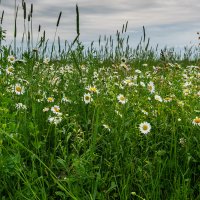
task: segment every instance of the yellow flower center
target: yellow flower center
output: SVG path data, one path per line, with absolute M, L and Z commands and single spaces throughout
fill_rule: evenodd
M 85 96 L 85 100 L 88 100 L 86 101 L 90 100 L 90 96 Z
M 13 72 L 13 68 L 11 67 L 9 67 L 8 70 L 9 72 Z
M 143 125 L 143 130 L 147 130 L 148 128 L 148 126 L 147 125 Z
M 125 99 L 124 95 L 123 97 L 122 95 L 120 98 L 121 101 L 124 101 Z
M 173 98 L 167 97 L 166 96 L 165 101 L 171 101 L 172 99 Z
M 17 92 L 21 92 L 22 90 L 23 89 L 19 86 L 16 86 L 16 90 Z
M 54 100 L 53 97 L 48 97 L 48 101 L 51 102 Z
M 194 119 L 194 122 L 198 124 L 200 123 L 200 117 L 199 119 L 198 117 Z
M 153 88 L 150 84 L 148 87 L 148 91 L 149 89 L 151 91 Z
M 93 92 L 97 92 L 97 89 L 95 87 L 91 87 L 90 86 L 89 91 Z
M 129 80 L 126 80 L 127 85 L 128 84 L 131 83 L 131 80 L 127 79 Z
M 55 112 L 59 112 L 60 109 L 58 107 L 54 107 L 54 110 Z

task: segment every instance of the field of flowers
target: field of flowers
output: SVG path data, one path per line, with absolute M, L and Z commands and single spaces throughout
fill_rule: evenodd
M 59 15 L 52 47 L 50 52 L 44 30 L 42 37 L 40 25 L 38 31 L 38 38 L 34 46 L 32 31 L 32 21 L 33 3 L 27 20 L 26 15 L 26 3 L 22 0 L 22 7 L 24 11 L 24 31 L 22 41 L 17 47 L 17 16 L 18 8 L 15 4 L 15 27 L 13 44 L 7 45 L 3 43 L 6 37 L 6 31 L 2 29 L 3 11 L 0 23 L 0 149 L 0 199 L 5 200 L 130 200 L 200 200 L 200 71 L 199 48 L 185 48 L 184 52 L 180 55 L 172 49 L 165 48 L 160 51 L 149 46 L 150 39 L 146 39 L 145 29 L 143 26 L 143 35 L 137 47 L 133 48 L 128 44 L 129 36 L 125 35 L 128 23 L 124 24 L 121 32 L 117 31 L 116 40 L 111 37 L 104 36 L 99 38 L 98 44 L 91 43 L 90 47 L 86 47 L 79 41 L 79 11 L 76 5 L 77 35 L 72 43 L 65 41 L 61 46 L 59 35 L 57 40 L 57 30 L 62 12 Z
M 153 199 L 200 199 L 200 192 L 200 96 L 200 68 L 198 63 L 188 62 L 171 63 L 160 60 L 151 60 L 147 62 L 122 57 L 117 60 L 104 60 L 94 57 L 82 58 L 77 52 L 73 52 L 65 59 L 52 61 L 48 58 L 37 59 L 33 56 L 19 59 L 5 52 L 0 61 L 0 108 L 1 112 L 0 121 L 0 195 L 2 199 L 101 199 Z

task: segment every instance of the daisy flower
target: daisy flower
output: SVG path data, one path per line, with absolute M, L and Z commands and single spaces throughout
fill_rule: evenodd
M 117 96 L 117 98 L 119 102 L 119 103 L 124 104 L 128 101 L 124 95 L 120 94 Z
M 92 102 L 93 100 L 91 96 L 91 94 L 87 93 L 85 94 L 84 95 L 83 99 L 86 105 L 87 104 L 88 104 Z
M 25 105 L 21 103 L 16 103 L 15 107 L 16 107 L 17 110 L 26 110 L 27 109 L 26 105 Z
M 144 67 L 147 67 L 148 65 L 149 64 L 145 63 L 141 65 Z
M 97 93 L 98 95 L 99 92 L 96 87 L 97 86 L 87 86 L 86 89 L 87 90 L 92 93 Z
M 186 97 L 187 96 L 192 92 L 187 88 L 185 89 L 183 89 L 183 93 Z
M 66 103 L 68 103 L 66 102 L 71 103 L 71 99 L 70 101 L 66 96 L 63 96 L 61 100 L 62 102 Z
M 141 112 L 146 115 L 148 115 L 148 112 L 147 111 L 142 109 Z
M 103 127 L 109 131 L 110 133 L 110 128 L 107 124 L 103 124 Z
M 47 100 L 47 102 L 54 102 L 54 98 L 52 97 L 48 97 Z
M 156 100 L 160 102 L 162 102 L 163 101 L 161 97 L 162 96 L 156 95 L 154 96 L 155 100 Z
M 44 64 L 48 64 L 50 60 L 49 58 L 44 58 L 43 62 Z
M 183 101 L 179 101 L 179 99 L 177 102 L 178 106 L 182 106 L 180 107 L 184 106 L 184 102 Z
M 197 118 L 193 119 L 192 123 L 193 125 L 197 125 L 200 126 L 200 118 L 199 117 L 195 117 Z
M 8 56 L 7 60 L 9 61 L 7 62 L 13 63 L 11 64 L 15 63 L 16 60 L 14 56 L 13 55 L 9 55 L 11 56 Z
M 172 100 L 172 98 L 170 97 L 165 97 L 164 100 L 164 102 L 171 102 Z
M 16 84 L 14 87 L 14 92 L 18 95 L 20 95 L 24 93 L 24 87 L 19 84 Z
M 51 111 L 55 114 L 61 113 L 60 112 L 60 107 L 56 105 L 55 104 L 52 108 L 51 106 Z
M 135 85 L 134 84 L 133 80 L 132 82 L 132 77 L 128 77 L 124 80 L 123 79 L 123 83 L 126 85 L 131 86 Z
M 14 67 L 12 66 L 10 66 L 6 68 L 6 74 L 11 75 L 13 75 L 14 71 Z
M 126 61 L 127 61 L 125 57 L 122 57 L 121 59 L 121 63 L 126 63 Z
M 152 81 L 148 83 L 147 88 L 151 94 L 155 92 L 155 86 L 153 82 Z
M 125 63 L 121 63 L 120 66 L 122 68 L 128 71 L 130 70 L 126 64 Z
M 140 80 L 140 85 L 143 87 L 145 87 L 145 83 L 141 81 Z
M 47 108 L 46 106 L 44 109 L 43 107 L 43 112 L 48 112 L 49 110 L 48 106 Z
M 139 127 L 140 132 L 144 134 L 148 134 L 150 132 L 151 128 L 151 127 L 150 123 L 146 122 L 144 122 L 140 124 Z
M 135 73 L 139 74 L 143 73 L 139 70 L 137 69 L 136 68 Z
M 59 124 L 62 120 L 62 117 L 58 116 L 52 117 L 50 116 L 48 119 L 48 120 L 51 124 L 55 124 L 55 125 Z

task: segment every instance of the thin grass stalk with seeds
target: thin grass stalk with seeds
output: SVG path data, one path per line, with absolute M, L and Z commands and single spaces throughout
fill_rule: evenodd
M 78 41 L 80 33 L 79 20 L 79 9 L 77 3 L 76 5 L 76 29 L 77 35 L 73 41 L 70 48 L 71 49 L 74 44 Z
M 3 10 L 0 22 L 0 46 L 1 48 L 1 43 L 4 38 L 4 32 L 2 26 L 4 14 L 4 10 Z
M 28 53 L 30 53 L 30 23 L 31 15 L 29 12 L 28 17 L 28 39 L 27 43 L 28 47 Z
M 60 21 L 62 13 L 63 12 L 60 12 L 58 18 L 56 26 L 56 30 L 54 35 L 54 39 L 52 45 L 51 54 L 50 58 L 52 59 L 52 57 L 54 49 L 55 40 L 57 33 L 58 28 Z
M 16 56 L 16 43 L 17 29 L 17 19 L 18 11 L 18 7 L 17 5 L 15 16 L 15 20 L 14 33 L 14 53 Z
M 31 4 L 31 10 L 30 14 L 31 20 L 31 45 L 33 50 L 33 23 L 32 25 L 33 21 L 32 18 L 33 20 L 33 4 Z
M 26 2 L 24 1 L 22 1 L 22 6 L 24 13 L 24 28 L 22 38 L 22 55 L 23 53 L 24 48 L 23 50 L 24 46 L 24 38 L 26 38 L 26 44 L 27 42 L 26 26 L 26 22 L 25 24 L 26 20 Z

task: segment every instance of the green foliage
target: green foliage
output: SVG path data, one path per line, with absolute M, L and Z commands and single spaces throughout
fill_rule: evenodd
M 50 60 L 44 33 L 36 49 L 21 50 L 14 57 L 12 47 L 3 46 L 0 59 L 0 178 L 0 199 L 20 199 L 39 200 L 43 199 L 106 200 L 120 199 L 124 200 L 137 199 L 151 199 L 155 200 L 166 199 L 191 199 L 198 200 L 200 196 L 200 144 L 200 127 L 199 80 L 200 70 L 199 61 L 195 56 L 193 61 L 188 53 L 183 60 L 173 52 L 164 49 L 159 57 L 158 52 L 149 47 L 149 38 L 146 42 L 146 33 L 143 27 L 143 37 L 136 50 L 131 48 L 126 37 L 121 34 L 127 31 L 127 23 L 122 29 L 122 33 L 117 32 L 116 46 L 114 46 L 112 38 L 104 38 L 105 45 L 103 47 L 99 39 L 99 49 L 92 44 L 88 49 L 79 41 L 79 13 L 78 6 L 76 6 L 77 24 L 77 37 L 65 50 L 56 52 L 53 46 Z M 61 13 L 57 23 L 58 28 Z

